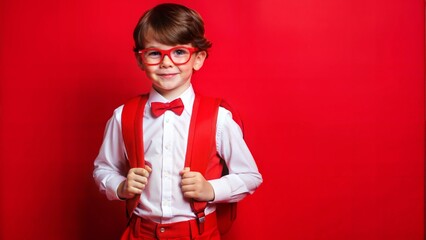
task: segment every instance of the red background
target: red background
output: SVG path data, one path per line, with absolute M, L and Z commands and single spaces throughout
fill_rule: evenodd
M 240 113 L 245 121 L 247 140 L 265 180 L 257 192 L 239 204 L 239 217 L 227 239 L 423 239 L 424 231 L 424 9 L 424 1 L 390 0 L 342 0 L 232 1 L 180 1 L 198 10 L 205 19 L 207 34 L 214 44 L 210 56 L 202 70 L 193 77 L 194 85 L 201 92 L 225 97 Z M 104 127 L 114 108 L 136 94 L 147 91 L 149 86 L 143 73 L 138 69 L 132 53 L 132 30 L 142 12 L 155 5 L 159 1 L 82 1 L 52 1 L 5 0 L 0 2 L 0 116 L 1 239 L 117 239 L 125 224 L 123 203 L 109 201 L 99 193 L 92 179 L 92 165 L 101 143 Z

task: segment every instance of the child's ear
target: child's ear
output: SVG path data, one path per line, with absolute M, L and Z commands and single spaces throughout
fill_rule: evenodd
M 197 53 L 196 54 L 195 59 L 193 67 L 194 70 L 197 71 L 202 67 L 205 60 L 207 56 L 207 52 L 206 51 L 202 51 Z

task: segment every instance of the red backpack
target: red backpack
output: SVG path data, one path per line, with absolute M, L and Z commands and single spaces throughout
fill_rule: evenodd
M 216 125 L 219 106 L 222 106 L 230 110 L 230 107 L 225 102 L 218 98 L 207 97 L 196 94 L 194 102 L 190 124 L 188 140 L 185 163 L 185 167 L 190 167 L 191 171 L 199 171 L 207 180 L 220 178 L 222 176 L 228 174 L 228 169 L 217 153 L 215 137 L 216 135 Z M 145 165 L 143 139 L 143 129 L 142 122 L 144 109 L 149 95 L 145 94 L 131 99 L 124 106 L 122 114 L 122 131 L 124 142 L 126 149 L 130 168 L 138 167 L 143 168 Z M 216 205 L 216 212 L 219 231 L 222 235 L 227 232 L 236 218 L 236 203 L 222 203 Z M 193 200 L 190 205 L 197 218 L 200 235 L 203 231 L 204 221 L 204 210 L 208 202 L 201 202 Z M 126 205 L 128 218 L 131 216 L 138 203 L 140 196 L 138 195 L 133 198 L 127 200 Z M 233 114 L 234 120 L 242 127 L 241 121 Z M 197 143 L 196 147 L 193 146 L 196 141 Z

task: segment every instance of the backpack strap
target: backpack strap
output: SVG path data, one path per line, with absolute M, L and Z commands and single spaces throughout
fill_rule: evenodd
M 133 98 L 126 103 L 123 108 L 121 119 L 122 127 L 122 133 L 127 154 L 127 158 L 129 162 L 130 168 L 138 167 L 142 168 L 145 166 L 144 153 L 144 149 L 142 132 L 143 128 L 143 112 L 148 98 L 148 94 L 144 94 L 137 97 Z M 130 218 L 140 199 L 140 195 L 136 195 L 134 198 L 126 200 L 126 212 L 128 217 Z
M 219 105 L 231 111 L 234 119 L 240 126 L 243 130 L 242 122 L 228 104 L 221 99 L 202 96 L 196 94 L 194 102 L 189 131 L 188 142 L 185 163 L 185 167 L 190 167 L 191 171 L 197 171 L 203 174 L 206 179 L 210 179 L 219 177 L 228 173 L 226 165 L 216 165 L 216 168 L 210 168 L 209 164 L 211 160 L 218 157 L 216 150 L 216 127 Z M 148 97 L 148 94 L 144 94 L 130 100 L 124 105 L 121 119 L 122 123 L 122 132 L 130 168 L 141 167 L 145 167 L 143 136 L 143 114 Z M 223 234 L 227 232 L 236 217 L 236 203 L 225 203 L 216 205 L 219 231 Z M 203 231 L 205 216 L 204 211 L 208 202 L 191 201 L 191 207 L 197 218 L 199 225 L 199 232 Z M 126 201 L 127 216 L 130 218 L 140 199 L 140 194 Z M 196 139 L 197 147 L 193 146 Z
M 190 167 L 191 171 L 201 172 L 206 178 L 206 172 L 209 162 L 216 154 L 215 138 L 216 134 L 216 126 L 218 111 L 221 100 L 217 98 L 204 97 L 197 94 L 195 98 L 192 113 L 189 131 L 188 141 L 186 154 L 185 167 Z M 192 200 L 191 205 L 192 210 L 196 216 L 200 235 L 203 233 L 204 229 L 205 213 L 205 209 L 208 202 L 204 202 Z M 221 175 L 222 169 L 215 175 L 219 176 Z M 198 146 L 194 147 L 195 138 Z
M 237 216 L 237 202 L 230 203 L 216 203 L 216 213 L 218 225 L 219 232 L 223 235 L 229 231 L 231 227 Z M 244 126 L 242 121 L 240 117 L 234 109 L 224 100 L 222 100 L 220 106 L 228 110 L 232 113 L 232 118 L 240 127 L 244 137 Z M 228 168 L 225 164 L 222 172 L 222 176 L 229 174 Z
M 229 104 L 222 99 L 202 96 L 197 94 L 194 103 L 189 132 L 185 167 L 190 167 L 191 171 L 199 171 L 208 180 L 220 177 L 229 173 L 228 169 L 217 153 L 216 146 L 216 128 L 219 106 L 223 107 L 231 112 L 233 119 L 240 127 L 244 134 L 243 123 L 235 111 L 233 111 Z M 237 215 L 237 203 L 218 203 L 216 206 L 216 213 L 219 231 L 222 235 L 229 231 Z M 198 220 L 199 233 L 202 234 L 204 226 L 205 213 L 204 211 L 208 203 L 191 200 L 191 207 Z M 194 145 L 195 140 L 197 142 L 195 148 Z
M 216 143 L 215 139 L 216 133 L 216 126 L 218 111 L 222 99 L 200 96 L 197 94 L 195 98 L 194 103 L 189 130 L 188 142 L 187 147 L 185 163 L 185 167 L 189 167 L 193 170 L 203 173 L 206 171 L 209 159 L 217 152 L 212 153 L 212 148 L 216 150 Z M 197 142 L 197 146 L 194 148 L 194 138 Z

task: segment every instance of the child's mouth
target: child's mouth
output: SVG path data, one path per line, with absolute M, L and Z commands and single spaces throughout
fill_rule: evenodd
M 177 74 L 178 73 L 168 73 L 166 74 L 158 74 L 160 77 L 168 79 L 175 77 Z

